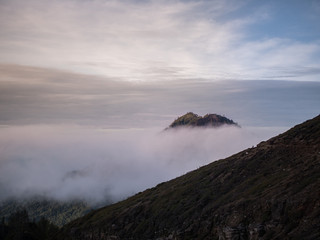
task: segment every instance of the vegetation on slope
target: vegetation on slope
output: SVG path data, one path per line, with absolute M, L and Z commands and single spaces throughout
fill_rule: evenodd
M 123 201 L 92 212 L 85 216 L 70 223 L 60 232 L 59 239 L 320 239 L 320 231 L 320 115 L 280 135 L 260 144 L 256 147 L 245 150 L 226 159 L 217 161 L 185 175 L 147 190 Z
M 42 217 L 37 221 L 33 220 L 31 222 L 28 212 L 24 209 L 18 210 L 10 214 L 6 222 L 3 216 L 0 226 L 0 239 L 3 240 L 52 240 L 58 231 L 59 229 L 58 227 L 48 221 L 46 218 Z
M 40 220 L 41 218 L 45 218 L 54 224 L 58 226 L 62 226 L 71 221 L 85 215 L 87 213 L 91 210 L 85 202 L 77 201 L 61 202 L 53 200 L 48 200 L 40 198 L 31 199 L 22 201 L 12 200 L 8 200 L 0 204 L 0 218 L 4 217 L 6 220 L 13 213 L 18 209 L 24 209 L 28 212 L 28 216 L 36 221 Z

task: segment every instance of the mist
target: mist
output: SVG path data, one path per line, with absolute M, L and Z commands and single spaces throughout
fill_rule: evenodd
M 0 201 L 10 198 L 23 199 L 39 196 L 63 201 L 79 199 L 94 204 L 105 202 L 114 202 L 181 175 L 211 162 L 228 156 L 246 148 L 251 147 L 262 141 L 284 130 L 279 128 L 248 128 L 226 127 L 215 129 L 185 129 L 165 131 L 161 129 L 108 129 L 84 127 L 72 125 L 36 125 L 32 126 L 9 126 L 0 128 Z

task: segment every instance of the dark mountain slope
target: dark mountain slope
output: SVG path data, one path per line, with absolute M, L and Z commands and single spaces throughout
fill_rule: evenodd
M 60 239 L 220 239 L 320 239 L 320 114 L 319 116 L 295 127 L 283 134 L 261 143 L 256 147 L 245 150 L 226 159 L 214 162 L 173 180 L 158 185 L 123 201 L 95 211 L 65 226 L 58 237 Z
M 227 118 L 223 116 L 216 114 L 206 114 L 206 115 L 202 117 L 198 115 L 191 112 L 179 117 L 173 122 L 170 125 L 167 129 L 181 127 L 219 127 L 223 125 L 231 125 L 238 126 L 234 121 Z
M 0 218 L 8 219 L 8 217 L 16 211 L 20 209 L 25 209 L 28 213 L 30 219 L 37 221 L 43 217 L 47 219 L 54 224 L 58 226 L 62 226 L 67 223 L 88 213 L 91 209 L 89 205 L 85 202 L 81 201 L 75 201 L 61 202 L 53 200 L 45 199 L 40 197 L 36 197 L 33 199 L 17 201 L 19 200 L 7 200 L 0 203 Z

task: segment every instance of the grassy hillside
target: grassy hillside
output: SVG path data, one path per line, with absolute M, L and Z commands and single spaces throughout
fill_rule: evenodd
M 81 218 L 76 220 L 65 226 L 59 234 L 58 239 L 221 239 L 320 239 L 320 116 L 293 128 L 285 133 L 261 143 L 256 147 L 245 150 L 226 159 L 214 162 L 199 169 L 140 193 L 123 201 L 92 212 Z

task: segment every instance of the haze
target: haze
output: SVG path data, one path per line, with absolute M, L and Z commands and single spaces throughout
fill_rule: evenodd
M 40 196 L 62 200 L 82 199 L 94 204 L 105 201 L 117 201 L 137 192 L 153 186 L 159 183 L 181 175 L 213 161 L 230 155 L 248 147 L 252 147 L 256 143 L 275 133 L 278 129 L 268 130 L 258 129 L 246 130 L 235 127 L 228 127 L 217 129 L 195 129 L 159 132 L 155 129 L 143 130 L 117 130 L 119 131 L 80 128 L 65 126 L 25 126 L 21 127 L 7 127 L 1 130 L 0 144 L 1 164 L 0 174 L 1 184 L 1 199 L 14 198 L 22 199 L 36 196 Z

